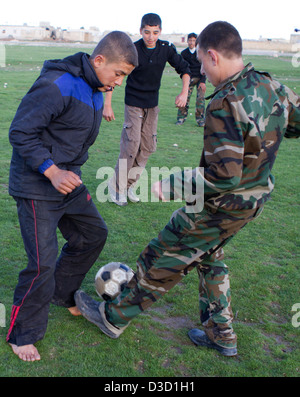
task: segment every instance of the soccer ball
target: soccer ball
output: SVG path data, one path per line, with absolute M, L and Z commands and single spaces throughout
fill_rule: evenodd
M 110 262 L 99 269 L 95 277 L 95 287 L 97 294 L 105 300 L 113 299 L 119 294 L 123 291 L 129 281 L 130 281 L 134 274 L 133 270 L 125 264 L 118 262 Z

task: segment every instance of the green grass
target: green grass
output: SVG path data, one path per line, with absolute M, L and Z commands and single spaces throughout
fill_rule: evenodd
M 238 336 L 239 354 L 235 359 L 224 358 L 214 351 L 192 345 L 187 335 L 189 329 L 200 325 L 198 315 L 198 282 L 196 272 L 192 272 L 150 309 L 135 319 L 118 340 L 112 340 L 99 332 L 97 328 L 82 318 L 73 318 L 65 308 L 51 306 L 47 333 L 44 339 L 36 344 L 43 360 L 33 363 L 21 362 L 11 351 L 5 340 L 9 325 L 10 310 L 18 274 L 27 265 L 14 201 L 8 194 L 8 180 L 11 149 L 8 139 L 8 129 L 20 101 L 38 75 L 44 59 L 59 58 L 76 52 L 73 48 L 53 47 L 7 46 L 7 67 L 0 69 L 0 237 L 1 241 L 0 298 L 6 309 L 6 327 L 0 327 L 0 376 L 11 377 L 174 377 L 182 376 L 201 377 L 299 377 L 299 328 L 292 326 L 292 306 L 300 301 L 299 292 L 299 140 L 286 140 L 282 143 L 274 169 L 276 185 L 272 200 L 267 203 L 261 216 L 238 234 L 225 249 L 226 262 L 230 270 L 235 320 L 234 327 Z M 124 86 L 115 90 L 113 101 L 116 121 L 109 123 L 103 121 L 98 139 L 90 151 L 90 159 L 83 168 L 83 179 L 109 228 L 109 237 L 102 254 L 84 280 L 82 288 L 96 299 L 93 280 L 99 267 L 110 261 L 123 261 L 135 269 L 136 258 L 151 238 L 155 237 L 169 219 L 172 212 L 179 207 L 180 203 L 142 203 L 121 208 L 109 203 L 98 203 L 95 190 L 102 181 L 96 179 L 97 170 L 104 166 L 114 167 L 118 154 L 119 142 L 123 120 Z M 175 126 L 176 117 L 175 96 L 179 93 L 181 84 L 173 69 L 166 67 L 160 93 L 160 112 L 158 130 L 158 150 L 148 161 L 147 172 L 152 167 L 198 166 L 202 146 L 203 130 L 195 125 L 194 114 L 195 93 L 191 101 L 191 115 L 183 126 Z M 299 70 L 292 67 L 290 58 L 251 57 L 257 69 L 268 71 L 300 94 Z M 214 89 L 208 84 L 207 95 Z M 59 234 L 60 246 L 64 241 Z

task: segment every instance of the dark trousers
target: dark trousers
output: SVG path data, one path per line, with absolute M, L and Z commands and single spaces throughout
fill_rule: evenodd
M 33 344 L 44 337 L 47 326 L 49 306 L 50 302 L 65 307 L 75 306 L 74 293 L 80 286 L 85 276 L 98 257 L 104 246 L 107 236 L 107 227 L 91 198 L 86 188 L 82 187 L 58 201 L 45 201 L 16 198 L 20 226 L 28 261 L 27 267 L 20 272 L 18 284 L 15 289 L 10 328 L 6 340 L 19 346 L 29 344 Z M 58 259 L 57 227 L 58 227 L 66 241 Z

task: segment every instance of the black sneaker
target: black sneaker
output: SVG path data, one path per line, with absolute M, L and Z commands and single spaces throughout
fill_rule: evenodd
M 197 329 L 193 329 L 188 332 L 188 335 L 194 344 L 198 346 L 202 346 L 215 349 L 220 353 L 225 356 L 233 356 L 237 355 L 237 348 L 226 348 L 219 345 L 213 342 L 209 339 L 204 331 Z
M 77 307 L 80 311 L 83 316 L 89 321 L 96 325 L 101 331 L 111 338 L 115 339 L 118 338 L 129 324 L 127 326 L 120 328 L 114 326 L 107 321 L 105 314 L 105 301 L 100 302 L 100 303 L 94 300 L 88 295 L 79 289 L 75 294 L 74 297 Z

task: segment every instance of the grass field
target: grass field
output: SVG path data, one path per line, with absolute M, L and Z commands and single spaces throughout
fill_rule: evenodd
M 235 237 L 225 249 L 226 263 L 230 269 L 235 328 L 238 338 L 239 356 L 228 359 L 211 350 L 195 347 L 189 340 L 187 333 L 189 329 L 200 325 L 198 313 L 198 279 L 195 270 L 149 310 L 135 319 L 119 339 L 113 340 L 100 333 L 97 328 L 82 318 L 73 318 L 65 308 L 51 306 L 47 333 L 44 339 L 36 344 L 43 360 L 32 363 L 22 362 L 13 354 L 4 339 L 8 331 L 13 294 L 18 275 L 26 263 L 14 200 L 8 194 L 8 180 L 11 150 L 8 140 L 8 129 L 20 101 L 37 77 L 44 59 L 59 58 L 72 54 L 79 49 L 60 47 L 6 46 L 7 66 L 0 69 L 0 236 L 1 255 L 0 278 L 0 301 L 7 318 L 0 323 L 0 377 L 299 377 L 300 362 L 299 345 L 300 327 L 291 321 L 296 312 L 292 312 L 293 305 L 300 302 L 299 289 L 299 205 L 300 179 L 299 158 L 300 142 L 296 140 L 283 140 L 273 172 L 276 182 L 272 200 L 266 204 L 263 214 Z M 82 288 L 96 299 L 93 280 L 99 267 L 110 261 L 122 261 L 135 269 L 135 259 L 151 238 L 155 237 L 181 203 L 140 203 L 121 208 L 109 203 L 98 203 L 96 197 L 97 186 L 103 181 L 96 179 L 97 170 L 102 166 L 114 167 L 118 154 L 120 136 L 123 120 L 124 86 L 115 90 L 113 101 L 116 121 L 109 123 L 103 121 L 98 139 L 90 151 L 90 157 L 83 169 L 83 179 L 109 228 L 109 237 L 102 254 L 84 280 Z M 158 130 L 158 150 L 149 160 L 147 167 L 194 167 L 198 165 L 202 147 L 203 129 L 196 126 L 194 118 L 195 93 L 191 101 L 191 115 L 183 126 L 175 126 L 176 114 L 174 99 L 180 90 L 181 82 L 172 68 L 166 67 L 160 93 L 160 112 Z M 265 70 L 300 94 L 300 81 L 299 68 L 292 67 L 291 58 L 251 57 L 256 69 Z M 208 83 L 208 95 L 214 89 Z M 59 234 L 60 246 L 64 241 Z

